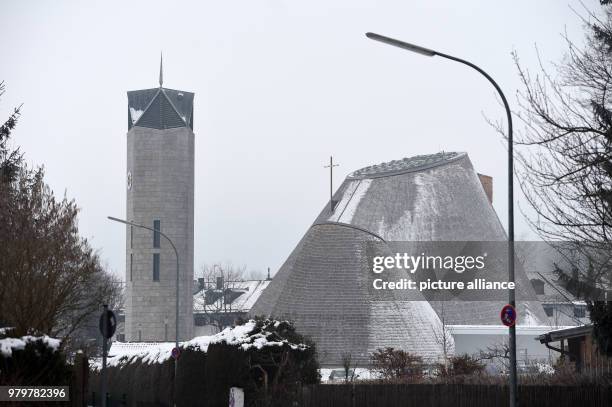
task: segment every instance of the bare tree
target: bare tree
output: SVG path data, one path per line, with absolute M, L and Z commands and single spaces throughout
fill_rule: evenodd
M 382 378 L 387 379 L 394 379 L 398 378 L 410 380 L 417 380 L 423 377 L 423 361 L 422 357 L 408 352 L 390 347 L 376 349 L 370 356 L 373 370 L 379 373 Z
M 537 214 L 528 218 L 534 229 L 546 240 L 559 240 L 577 242 L 609 242 L 612 222 L 612 188 L 609 181 L 612 176 L 612 109 L 610 97 L 612 82 L 612 59 L 611 44 L 601 36 L 612 37 L 612 11 L 606 9 L 603 18 L 591 13 L 584 21 L 590 28 L 584 47 L 579 47 L 566 36 L 567 53 L 562 63 L 554 65 L 558 74 L 554 76 L 546 70 L 541 61 L 539 73 L 533 75 L 519 63 L 518 55 L 514 54 L 515 61 L 524 90 L 518 93 L 519 110 L 514 114 L 524 126 L 517 136 L 518 180 L 528 202 Z
M 267 277 L 267 272 L 265 272 L 261 270 L 246 270 L 246 268 L 243 277 L 246 280 L 265 280 Z
M 565 34 L 567 53 L 561 62 L 553 65 L 554 75 L 540 62 L 539 73 L 533 75 L 520 64 L 515 54 L 515 61 L 524 90 L 518 93 L 519 111 L 515 112 L 523 126 L 518 135 L 518 179 L 527 201 L 536 214 L 528 218 L 532 226 L 544 240 L 565 241 L 572 243 L 562 245 L 559 250 L 568 259 L 578 252 L 581 261 L 573 264 L 570 270 L 556 270 L 569 279 L 579 279 L 592 288 L 609 289 L 612 279 L 609 245 L 612 238 L 612 11 L 607 0 L 603 0 L 604 7 L 601 12 L 587 11 L 580 16 L 586 27 L 586 38 L 584 44 L 576 44 Z M 595 301 L 589 302 L 590 314 L 595 326 L 594 334 L 604 352 L 612 355 L 612 325 L 608 322 L 612 313 L 612 302 Z
M 8 142 L 12 130 L 16 124 L 19 113 L 18 108 L 0 128 L 0 208 L 0 323 L 13 327 L 16 334 L 40 333 L 67 339 L 79 328 L 90 315 L 99 310 L 100 305 L 116 296 L 116 287 L 109 283 L 109 276 L 101 265 L 99 257 L 87 240 L 79 236 L 77 220 L 78 209 L 75 202 L 65 197 L 58 199 L 44 181 L 44 171 L 42 167 L 31 168 L 23 163 L 22 154 L 18 149 L 10 149 Z M 4 89 L 0 82 L 0 96 Z
M 503 341 L 492 345 L 487 347 L 486 350 L 481 350 L 478 355 L 477 360 L 482 361 L 488 360 L 496 364 L 502 368 L 502 370 L 507 371 L 509 364 L 510 353 L 510 349 L 507 341 Z
M 446 323 L 445 316 L 444 301 L 440 301 L 440 318 L 442 326 L 440 331 L 434 333 L 435 341 L 441 346 L 443 350 L 443 359 L 442 363 L 444 367 L 447 367 L 449 359 L 449 355 L 450 351 L 453 347 L 452 345 L 453 343 L 452 334 L 448 328 Z
M 64 347 L 71 351 L 81 350 L 85 351 L 87 355 L 96 355 L 101 351 L 101 346 L 99 328 L 99 317 L 102 311 L 102 304 L 107 304 L 111 310 L 119 310 L 124 309 L 125 294 L 124 290 L 125 284 L 120 278 L 111 273 L 105 273 L 99 276 L 99 280 L 95 285 L 101 294 L 96 300 L 97 306 L 92 308 L 92 312 L 85 316 L 81 316 L 82 320 L 64 343 Z
M 214 326 L 219 332 L 234 323 L 234 318 L 232 313 L 235 311 L 233 303 L 237 295 L 241 294 L 237 290 L 238 283 L 245 281 L 244 277 L 246 273 L 246 266 L 235 266 L 230 263 L 226 263 L 222 265 L 217 264 L 207 265 L 203 265 L 200 271 L 202 288 L 199 295 L 202 305 L 201 309 L 206 316 L 210 325 Z
M 18 176 L 17 182 L 11 186 L 3 185 L 0 200 L 0 273 L 3 284 L 3 294 L 1 307 L 2 319 L 15 328 L 18 333 L 25 334 L 32 330 L 66 339 L 93 313 L 97 311 L 103 302 L 108 302 L 117 295 L 117 288 L 110 283 L 111 279 L 101 265 L 99 257 L 86 240 L 79 237 L 76 223 L 78 210 L 75 203 L 66 199 L 57 202 L 52 191 L 44 184 L 42 170 L 31 172 L 25 168 Z

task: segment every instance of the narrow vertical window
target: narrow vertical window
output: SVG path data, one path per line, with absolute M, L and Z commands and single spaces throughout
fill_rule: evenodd
M 129 269 L 130 281 L 134 280 L 133 279 L 133 253 L 130 253 L 130 260 Z
M 153 248 L 160 248 L 160 235 L 159 231 L 161 230 L 160 221 L 161 220 L 154 220 L 153 227 L 154 231 L 155 230 L 153 238 Z
M 154 253 L 153 256 L 153 281 L 159 281 L 160 275 L 160 254 L 158 253 Z
M 133 247 L 133 226 L 130 226 L 130 249 L 134 248 Z

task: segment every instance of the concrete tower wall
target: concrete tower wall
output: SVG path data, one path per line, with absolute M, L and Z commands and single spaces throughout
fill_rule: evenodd
M 194 234 L 194 134 L 188 126 L 161 130 L 136 125 L 127 132 L 127 171 L 132 183 L 128 182 L 126 215 L 128 220 L 153 228 L 155 219 L 160 221 L 160 230 L 171 238 L 177 249 L 180 261 L 179 308 L 179 340 L 193 338 L 193 318 L 192 313 Z M 127 226 L 126 237 L 126 280 L 127 284 L 125 333 L 127 341 L 175 341 L 176 257 L 171 245 L 160 235 L 158 248 L 154 248 L 154 233 L 148 230 Z M 159 281 L 154 281 L 154 254 L 159 254 Z

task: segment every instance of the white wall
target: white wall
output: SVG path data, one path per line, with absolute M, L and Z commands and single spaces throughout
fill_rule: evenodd
M 508 341 L 508 328 L 502 325 L 496 326 L 476 326 L 454 325 L 449 327 L 452 333 L 455 343 L 455 355 L 463 354 L 478 355 L 482 351 L 486 351 L 488 347 L 500 346 Z M 540 335 L 552 330 L 549 326 L 518 326 L 516 330 L 517 346 L 517 360 L 519 367 L 529 361 L 539 361 L 547 363 L 551 363 L 558 358 L 559 354 L 547 348 L 536 339 Z

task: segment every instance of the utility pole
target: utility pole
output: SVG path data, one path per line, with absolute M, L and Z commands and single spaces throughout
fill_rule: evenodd
M 102 358 L 101 385 L 101 407 L 107 407 L 107 400 L 106 396 L 107 388 L 107 374 L 106 370 L 107 360 L 107 338 L 108 334 L 107 330 L 108 324 L 108 316 L 107 314 L 108 308 L 107 304 L 103 304 L 103 313 L 102 320 L 103 318 L 102 331 Z
M 324 168 L 329 168 L 330 170 L 330 213 L 334 213 L 333 192 L 333 168 L 339 166 L 339 164 L 334 164 L 333 161 L 333 156 L 330 156 L 330 161 L 329 165 L 324 166 Z

